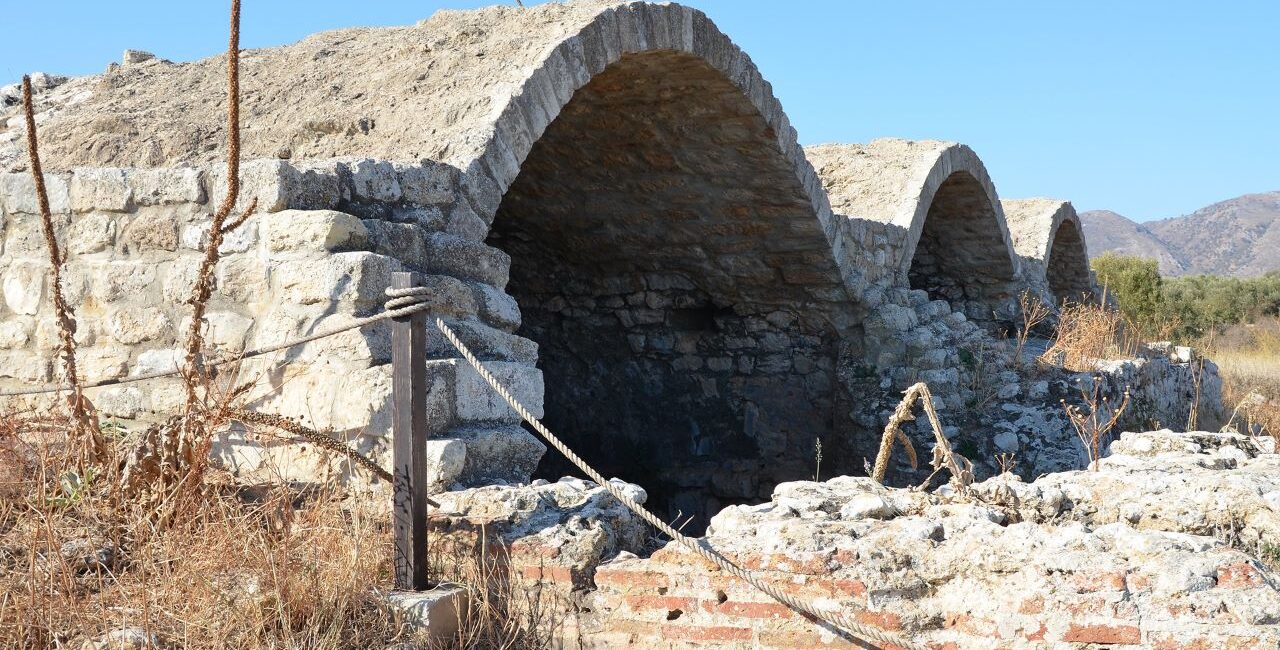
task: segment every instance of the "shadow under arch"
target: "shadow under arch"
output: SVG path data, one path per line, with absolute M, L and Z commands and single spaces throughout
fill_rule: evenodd
M 833 436 L 842 418 L 835 375 L 841 330 L 851 324 L 849 297 L 816 206 L 826 204 L 803 180 L 813 172 L 798 154 L 792 130 L 780 134 L 753 97 L 706 59 L 692 52 L 666 48 L 623 54 L 579 88 L 532 145 L 498 207 L 487 242 L 512 256 L 509 292 L 522 308 L 520 334 L 538 343 L 547 424 L 605 474 L 637 483 L 648 489 L 655 511 L 671 520 L 690 518 L 685 532 L 701 533 L 709 517 L 726 505 L 765 501 L 778 481 L 813 478 L 815 441 Z M 573 471 L 562 458 L 548 453 L 537 475 L 552 480 Z

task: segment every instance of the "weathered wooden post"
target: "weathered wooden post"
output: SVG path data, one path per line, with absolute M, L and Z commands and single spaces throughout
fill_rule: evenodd
M 429 588 L 428 570 L 426 444 L 428 427 L 426 403 L 427 393 L 426 377 L 427 313 L 421 310 L 406 317 L 392 319 L 393 413 L 393 496 L 395 585 L 397 589 L 417 591 Z M 409 272 L 392 273 L 391 288 L 410 288 L 418 285 L 418 274 Z

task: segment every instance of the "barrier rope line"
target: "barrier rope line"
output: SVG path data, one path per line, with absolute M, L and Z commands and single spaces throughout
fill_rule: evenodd
M 218 367 L 275 352 L 365 326 L 379 321 L 406 316 L 427 309 L 431 306 L 413 297 L 429 294 L 426 287 L 417 287 L 409 291 L 420 290 L 416 293 L 409 293 L 404 297 L 386 301 L 386 311 L 370 316 L 358 318 L 346 324 L 322 330 L 314 334 L 260 348 L 256 348 L 233 357 L 206 362 L 205 367 Z M 86 389 L 125 384 L 182 374 L 180 367 L 167 370 L 157 371 L 116 379 L 102 380 L 82 385 Z M 8 397 L 62 392 L 70 389 L 60 384 L 46 384 L 41 386 L 0 391 L 0 397 Z
M 440 318 L 435 318 L 435 325 L 470 365 L 500 397 L 550 444 L 606 491 L 634 513 L 681 545 L 730 574 L 746 582 L 789 608 L 863 638 L 909 650 L 925 650 L 922 646 L 887 631 L 855 621 L 844 612 L 821 610 L 812 603 L 785 593 L 730 560 L 704 542 L 684 535 L 625 494 L 589 465 L 535 417 L 485 368 L 460 339 Z M 387 294 L 396 298 L 407 295 L 400 290 L 388 289 Z
M 443 335 L 488 385 L 550 444 L 618 501 L 667 536 L 717 567 L 749 584 L 787 607 L 858 637 L 908 650 L 925 650 L 922 646 L 891 632 L 853 620 L 844 611 L 823 611 L 810 602 L 785 593 L 733 562 L 701 540 L 687 537 L 622 492 L 574 452 L 513 396 L 480 362 L 443 319 L 437 317 L 434 322 Z M 426 310 L 432 306 L 422 298 L 432 293 L 428 287 L 414 287 L 405 289 L 386 289 L 389 298 L 382 313 L 356 319 L 346 324 L 278 344 L 251 350 L 233 358 L 209 362 L 207 366 L 216 367 L 267 354 L 338 334 L 384 320 L 401 317 Z M 126 378 L 93 382 L 82 387 L 89 388 L 128 383 L 176 375 L 182 371 L 176 368 Z M 57 384 L 0 392 L 0 397 L 60 392 L 67 389 Z M 386 471 L 378 467 L 374 472 L 380 474 Z

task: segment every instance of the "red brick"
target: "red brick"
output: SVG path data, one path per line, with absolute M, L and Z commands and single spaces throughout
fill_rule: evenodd
M 1044 599 L 1041 595 L 1034 598 L 1025 600 L 1019 605 L 1018 613 L 1025 614 L 1041 614 L 1044 610 Z
M 1070 582 L 1078 593 L 1087 593 L 1103 591 L 1122 591 L 1126 589 L 1126 572 L 1115 571 L 1095 572 L 1082 571 L 1072 575 Z
M 662 638 L 670 640 L 701 641 L 749 641 L 752 636 L 752 632 L 749 628 L 722 626 L 685 626 L 670 625 L 662 627 Z
M 783 604 L 775 602 L 746 602 L 729 600 L 723 603 L 710 605 L 709 609 L 715 613 L 746 618 L 788 618 L 796 616 L 795 612 Z
M 636 595 L 624 597 L 624 602 L 634 610 L 658 610 L 667 611 L 680 610 L 684 612 L 692 612 L 698 605 L 698 601 L 692 598 L 673 596 Z
M 608 569 L 600 568 L 595 575 L 595 581 L 598 587 L 614 586 L 625 587 L 644 587 L 653 588 L 668 587 L 671 583 L 671 578 L 667 574 L 654 571 L 622 569 Z
M 1062 640 L 1069 642 L 1112 644 L 1139 644 L 1141 640 L 1141 631 L 1138 627 L 1130 625 L 1086 624 L 1071 623 Z
M 856 613 L 856 617 L 859 622 L 867 624 L 874 625 L 886 630 L 898 630 L 902 629 L 902 621 L 900 616 L 891 612 L 878 612 L 866 610 L 861 610 Z
M 1027 631 L 1025 628 L 1018 630 L 1027 641 L 1043 641 L 1047 632 L 1047 627 L 1042 621 L 1035 630 Z
M 1263 577 L 1254 565 L 1249 562 L 1241 562 L 1219 568 L 1217 575 L 1217 585 L 1222 588 L 1249 588 L 1261 586 L 1265 584 Z

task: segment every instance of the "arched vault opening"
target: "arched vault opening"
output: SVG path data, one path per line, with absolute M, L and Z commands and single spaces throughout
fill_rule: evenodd
M 1061 303 L 1069 302 L 1076 303 L 1090 302 L 1094 300 L 1094 283 L 1090 272 L 1084 238 L 1077 220 L 1063 221 L 1057 230 L 1050 244 L 1047 258 L 1046 279 L 1050 290 L 1057 301 Z
M 795 163 L 781 152 L 777 135 L 743 91 L 700 57 L 672 51 L 626 54 L 578 89 L 529 152 L 497 211 L 488 242 L 512 256 L 510 292 L 521 306 L 523 321 L 519 334 L 537 342 L 545 380 L 545 421 L 603 473 L 643 485 L 660 515 L 693 519 L 685 531 L 700 532 L 708 516 L 728 504 L 764 501 L 779 481 L 813 477 L 815 441 L 833 435 L 836 417 L 837 311 L 847 308 L 844 289 L 810 196 L 798 178 Z M 553 480 L 574 471 L 559 456 L 547 454 L 537 475 Z
M 954 306 L 963 306 L 968 316 L 981 320 L 991 320 L 999 305 L 1009 298 L 1009 284 L 1014 274 L 1007 240 L 1002 235 L 996 205 L 981 182 L 970 173 L 961 171 L 948 176 L 936 190 L 928 207 L 907 271 L 910 288 L 926 290 L 932 298 L 946 300 Z

